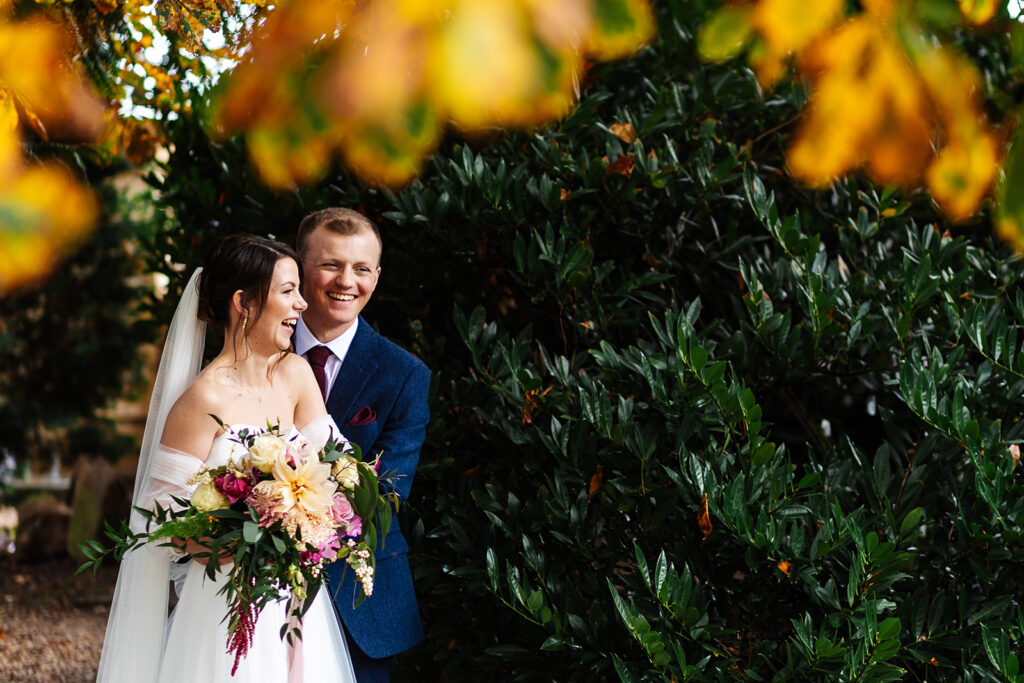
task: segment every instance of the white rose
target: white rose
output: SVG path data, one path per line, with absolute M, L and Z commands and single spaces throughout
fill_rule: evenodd
M 311 458 L 318 459 L 316 452 L 311 443 L 303 437 L 297 436 L 292 439 L 289 444 L 289 452 L 292 456 L 295 462 L 305 462 Z
M 254 467 L 264 473 L 270 473 L 275 462 L 280 458 L 284 458 L 287 451 L 287 443 L 281 438 L 271 434 L 261 434 L 255 438 L 249 449 L 250 461 Z
M 199 512 L 207 512 L 230 507 L 230 501 L 222 494 L 218 491 L 212 482 L 201 484 L 196 488 L 191 497 L 191 503 Z
M 341 487 L 348 489 L 352 489 L 358 484 L 359 478 L 359 472 L 356 459 L 350 456 L 344 455 L 332 463 L 332 474 L 336 479 Z

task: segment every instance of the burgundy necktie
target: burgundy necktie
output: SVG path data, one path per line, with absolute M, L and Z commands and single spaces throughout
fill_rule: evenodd
M 315 377 L 325 401 L 327 397 L 327 378 L 325 368 L 325 364 L 328 358 L 332 353 L 329 348 L 323 345 L 318 345 L 308 350 L 306 354 L 307 359 L 311 366 Z

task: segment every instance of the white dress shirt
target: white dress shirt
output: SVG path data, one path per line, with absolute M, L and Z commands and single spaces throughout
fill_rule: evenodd
M 326 395 L 330 396 L 331 390 L 350 347 L 359 323 L 358 317 L 349 329 L 339 336 L 329 342 L 323 343 L 332 353 L 325 362 L 326 387 Z M 295 352 L 304 357 L 311 348 L 322 344 L 311 332 L 300 317 L 296 325 L 294 340 Z

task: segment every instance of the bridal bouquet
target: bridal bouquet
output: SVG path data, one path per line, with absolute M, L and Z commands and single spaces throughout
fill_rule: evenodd
M 299 636 L 300 620 L 323 582 L 323 565 L 344 560 L 356 574 L 362 589 L 356 604 L 372 594 L 377 539 L 386 535 L 397 498 L 381 493 L 378 477 L 379 457 L 369 464 L 359 460 L 357 446 L 330 441 L 318 453 L 303 436 L 284 437 L 277 426 L 269 425 L 266 430 L 241 429 L 233 434 L 239 457 L 218 468 L 201 466 L 188 483 L 197 485 L 189 500 L 175 498 L 176 507 L 136 510 L 149 520 L 149 533 L 134 533 L 125 521 L 118 530 L 108 527 L 107 534 L 115 543 L 110 549 L 93 540 L 81 547 L 89 560 L 80 570 L 97 566 L 107 554 L 119 559 L 130 550 L 149 542 L 179 548 L 191 538 L 209 549 L 192 557 L 209 559 L 206 572 L 213 579 L 218 571 L 229 572 L 221 590 L 228 604 L 228 653 L 235 656 L 233 675 L 252 642 L 256 621 L 263 608 L 276 600 L 289 599 L 290 621 L 281 627 L 282 638 Z M 234 563 L 221 566 L 217 558 L 227 555 Z

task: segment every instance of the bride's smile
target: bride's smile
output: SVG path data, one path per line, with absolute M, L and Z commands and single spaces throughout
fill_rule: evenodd
M 294 328 L 300 313 L 307 308 L 307 304 L 301 295 L 299 289 L 300 284 L 298 267 L 295 261 L 290 258 L 281 258 L 276 263 L 263 310 L 259 312 L 256 326 L 249 338 L 249 342 L 253 347 L 254 351 L 272 354 L 289 348 Z

